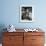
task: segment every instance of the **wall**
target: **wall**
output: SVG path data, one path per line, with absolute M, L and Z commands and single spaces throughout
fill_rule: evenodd
M 1 0 L 1 10 L 0 21 L 0 25 L 3 24 L 7 26 L 7 25 L 12 24 L 17 28 L 25 28 L 34 27 L 38 27 L 39 25 L 43 27 L 46 27 L 46 26 L 45 23 L 46 25 L 45 19 L 46 21 L 46 15 L 45 11 L 46 13 L 46 8 L 45 3 L 46 5 L 46 0 L 27 0 L 29 1 L 25 0 Z M 20 17 L 19 13 L 19 9 L 20 5 L 33 5 L 34 7 L 34 11 L 35 21 L 31 23 L 23 23 L 19 22 L 19 15 Z
M 38 27 L 39 25 L 43 27 L 46 27 L 46 20 L 45 22 L 46 18 L 46 7 L 45 3 L 46 5 L 46 0 L 2 0 L 0 1 L 1 3 L 1 9 L 0 22 L 0 26 L 2 24 L 6 26 L 10 24 L 12 24 L 17 28 L 25 28 L 34 27 Z M 19 20 L 20 14 L 19 13 L 19 9 L 20 5 L 33 5 L 34 7 L 34 11 L 35 21 L 30 23 L 21 23 Z

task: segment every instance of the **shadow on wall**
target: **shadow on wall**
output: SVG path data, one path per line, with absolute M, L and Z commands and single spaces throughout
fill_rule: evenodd
M 1 34 L 7 30 L 2 30 L 7 27 L 3 24 L 0 24 L 0 43 L 2 43 L 2 38 L 3 34 Z

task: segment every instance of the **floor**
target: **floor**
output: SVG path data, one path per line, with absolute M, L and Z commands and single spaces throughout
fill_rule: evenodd
M 0 46 L 2 46 L 2 44 L 0 44 Z

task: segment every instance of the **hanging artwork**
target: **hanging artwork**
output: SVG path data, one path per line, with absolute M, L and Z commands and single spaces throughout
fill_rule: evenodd
M 32 22 L 34 18 L 34 7 L 30 5 L 21 5 L 20 8 L 20 22 Z

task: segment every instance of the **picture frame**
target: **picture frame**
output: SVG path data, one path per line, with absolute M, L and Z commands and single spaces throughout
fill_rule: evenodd
M 20 8 L 20 22 L 33 22 L 34 20 L 34 6 L 32 5 L 21 5 Z

